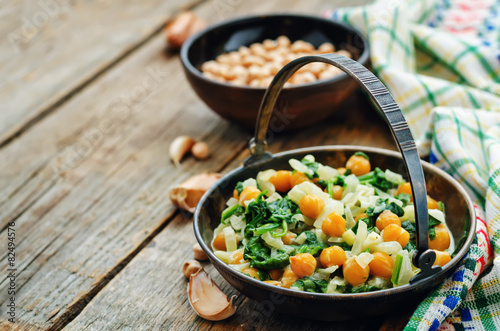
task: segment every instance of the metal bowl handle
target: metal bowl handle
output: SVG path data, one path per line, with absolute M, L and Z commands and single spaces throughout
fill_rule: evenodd
M 413 258 L 413 263 L 422 271 L 411 279 L 411 283 L 427 278 L 441 271 L 441 266 L 433 266 L 436 256 L 435 252 L 428 247 L 428 219 L 427 198 L 424 175 L 415 143 L 407 123 L 399 107 L 385 86 L 380 80 L 361 64 L 346 57 L 334 54 L 324 54 L 301 57 L 285 65 L 276 75 L 264 95 L 258 116 L 255 132 L 255 137 L 250 141 L 249 145 L 251 156 L 245 160 L 245 166 L 256 165 L 273 157 L 267 150 L 267 143 L 265 139 L 270 119 L 277 99 L 286 81 L 301 67 L 312 62 L 321 62 L 330 64 L 342 70 L 356 80 L 363 89 L 368 93 L 380 110 L 389 126 L 400 151 L 408 174 L 412 189 L 415 211 L 417 242 L 417 249 Z

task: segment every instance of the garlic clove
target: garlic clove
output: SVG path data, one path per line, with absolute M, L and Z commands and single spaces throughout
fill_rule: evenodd
M 190 280 L 188 286 L 188 295 L 189 301 L 192 307 L 200 317 L 212 321 L 219 321 L 228 318 L 234 314 L 237 308 L 233 302 L 236 297 L 235 295 L 230 299 L 225 295 L 211 279 L 203 268 L 194 274 L 190 276 Z
M 170 191 L 170 198 L 175 205 L 192 213 L 195 211 L 197 205 L 204 193 L 214 185 L 221 176 L 220 174 L 214 173 L 204 173 L 193 176 L 179 185 L 173 187 Z
M 169 152 L 170 157 L 176 166 L 178 166 L 184 155 L 191 150 L 192 146 L 197 142 L 194 139 L 188 136 L 180 136 L 175 138 L 170 145 Z
M 208 260 L 208 256 L 205 252 L 201 247 L 202 246 L 198 243 L 195 243 L 193 246 L 193 251 L 195 260 L 201 261 L 205 261 Z
M 194 260 L 190 260 L 186 262 L 185 262 L 182 269 L 183 274 L 188 278 L 193 274 L 197 272 L 198 270 L 202 268 L 201 264 L 198 261 Z

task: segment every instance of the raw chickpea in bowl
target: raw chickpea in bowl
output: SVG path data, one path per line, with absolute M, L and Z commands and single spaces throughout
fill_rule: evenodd
M 285 65 L 291 61 L 302 56 L 329 53 L 337 53 L 352 58 L 352 54 L 346 50 L 340 50 L 336 52 L 335 46 L 329 42 L 324 42 L 316 49 L 311 43 L 301 40 L 297 40 L 293 42 L 286 36 L 282 35 L 274 40 L 266 39 L 261 43 L 253 43 L 249 47 L 241 46 L 238 50 L 218 55 L 215 59 L 205 62 L 201 67 L 203 74 L 207 78 L 240 86 L 263 87 L 267 87 L 276 73 Z M 289 79 L 286 86 L 305 84 L 314 82 L 318 80 L 331 78 L 343 73 L 340 69 L 328 65 L 324 63 L 312 63 L 303 67 Z

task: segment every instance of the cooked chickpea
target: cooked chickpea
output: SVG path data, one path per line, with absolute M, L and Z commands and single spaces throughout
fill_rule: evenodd
M 291 46 L 291 51 L 294 52 L 301 52 L 310 53 L 314 51 L 314 46 L 311 44 L 307 42 L 300 40 L 296 40 Z
M 365 218 L 369 217 L 368 216 L 366 213 L 362 213 L 358 215 L 354 218 L 356 222 L 360 219 Z
M 451 256 L 449 252 L 434 250 L 436 254 L 436 259 L 433 265 L 438 265 L 443 266 L 447 264 L 447 263 L 451 261 Z
M 287 234 L 282 237 L 282 241 L 285 245 L 289 245 L 293 243 L 294 240 L 297 236 L 298 235 L 290 231 L 288 231 Z
M 261 191 L 255 187 L 253 186 L 248 186 L 241 192 L 239 200 L 240 204 L 243 205 L 243 202 L 249 200 L 253 199 L 257 199 L 258 195 L 261 194 Z
M 373 260 L 369 263 L 370 271 L 371 275 L 388 279 L 391 278 L 393 269 L 394 262 L 392 258 L 388 254 L 384 252 L 374 252 L 373 255 Z
M 226 250 L 226 246 L 225 237 L 223 232 L 221 232 L 215 237 L 212 244 L 215 249 L 224 251 Z
M 241 250 L 237 250 L 231 253 L 229 259 L 229 264 L 241 264 L 244 259 L 244 253 L 243 249 L 239 249 Z
M 439 205 L 438 202 L 429 196 L 427 194 L 427 203 L 428 209 L 439 209 Z
M 429 239 L 429 248 L 432 249 L 442 251 L 449 248 L 450 244 L 450 235 L 445 225 L 441 223 L 441 224 L 435 226 L 435 238 L 432 240 Z
M 250 54 L 248 55 L 247 55 L 242 58 L 242 62 L 241 64 L 246 67 L 250 67 L 252 65 L 256 65 L 260 66 L 264 65 L 265 61 L 262 57 Z
M 399 225 L 394 223 L 387 225 L 384 230 L 382 237 L 385 242 L 394 241 L 398 242 L 401 246 L 401 247 L 405 247 L 408 244 L 410 236 L 408 232 Z
M 343 192 L 343 187 L 339 185 L 334 185 L 333 190 L 333 199 L 338 200 L 340 200 L 342 198 Z
M 263 45 L 258 43 L 254 43 L 249 47 L 251 52 L 256 55 L 261 57 L 265 56 L 265 55 L 267 52 Z
M 242 273 L 244 273 L 255 279 L 260 280 L 259 276 L 258 275 L 258 269 L 254 268 L 247 268 L 242 270 Z
M 386 228 L 389 224 L 395 224 L 399 226 L 401 226 L 401 222 L 398 216 L 389 210 L 385 210 L 377 217 L 376 222 L 376 227 L 381 231 Z
M 346 220 L 340 214 L 336 212 L 333 212 L 327 216 L 323 221 L 321 228 L 322 228 L 323 233 L 330 237 L 340 237 L 345 232 L 346 226 Z
M 270 284 L 271 285 L 277 286 L 279 286 L 282 284 L 279 281 L 275 280 L 267 280 L 263 282 Z
M 410 195 L 412 201 L 412 198 L 413 200 L 412 193 L 411 185 L 409 182 L 405 182 L 405 183 L 399 185 L 397 192 L 398 196 L 400 194 L 406 194 Z
M 302 197 L 299 203 L 299 207 L 302 214 L 307 217 L 314 219 L 316 219 L 319 215 L 323 209 L 325 205 L 325 203 L 323 199 L 315 195 L 306 195 Z
M 291 285 L 296 282 L 299 278 L 294 272 L 293 270 L 289 269 L 285 269 L 283 273 L 283 275 L 280 281 L 281 282 L 281 286 L 285 288 L 290 288 Z
M 267 51 L 275 49 L 278 45 L 277 41 L 274 41 L 270 39 L 267 39 L 262 42 L 262 45 Z
M 281 269 L 272 269 L 274 270 L 269 270 L 269 274 L 272 279 L 272 280 L 276 281 L 280 279 L 283 275 L 284 271 Z
M 306 181 L 310 181 L 310 180 L 305 174 L 301 172 L 296 171 L 292 173 L 290 179 L 290 184 L 292 188 L 297 185 L 301 183 Z
M 321 265 L 326 268 L 336 265 L 340 267 L 341 266 L 343 265 L 346 260 L 346 254 L 344 250 L 340 247 L 338 246 L 330 246 L 322 251 L 319 258 Z
M 340 175 L 344 175 L 347 169 L 344 167 L 340 167 L 338 168 L 337 169 L 337 170 Z
M 345 279 L 350 285 L 355 286 L 360 285 L 366 282 L 370 273 L 370 268 L 368 264 L 365 268 L 361 267 L 356 260 L 355 257 L 353 257 L 347 260 L 346 260 L 343 266 L 343 274 Z
M 317 266 L 317 262 L 313 255 L 309 253 L 303 253 L 290 257 L 290 267 L 297 277 L 302 278 L 313 274 Z
M 289 47 L 291 44 L 291 42 L 288 37 L 284 36 L 279 36 L 276 40 L 277 44 L 282 47 Z
M 360 155 L 352 155 L 348 160 L 346 163 L 346 169 L 350 169 L 353 174 L 357 176 L 361 176 L 370 172 L 371 168 L 371 165 L 369 160 L 364 157 Z
M 352 54 L 349 51 L 345 50 L 339 50 L 335 52 L 337 53 L 336 54 L 344 56 L 350 58 L 352 58 Z
M 290 190 L 291 188 L 290 180 L 291 176 L 291 172 L 286 170 L 278 170 L 269 180 L 274 186 L 277 192 L 286 192 Z

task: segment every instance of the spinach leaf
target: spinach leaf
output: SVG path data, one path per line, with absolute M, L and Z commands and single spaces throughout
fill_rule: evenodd
M 375 226 L 375 222 L 376 218 L 372 217 L 363 217 L 365 218 L 360 218 L 356 223 L 352 230 L 356 235 L 359 224 L 360 220 L 361 221 L 367 224 L 367 231 L 369 232 L 373 230 Z
M 235 214 L 242 213 L 244 210 L 244 208 L 240 205 L 237 204 L 230 207 L 228 207 L 222 212 L 221 217 L 221 222 L 224 224 L 228 224 L 224 221 L 229 218 L 233 215 Z
M 416 234 L 416 228 L 414 223 L 408 220 L 401 223 L 401 227 L 407 231 L 410 235 L 410 240 L 414 240 L 416 237 L 415 232 Z
M 264 245 L 263 240 L 259 237 L 256 236 L 251 238 L 245 246 L 244 251 L 244 258 L 250 261 L 250 266 L 263 270 L 281 269 L 285 267 L 289 264 L 289 255 L 283 250 L 278 250 L 277 254 L 271 257 L 271 249 Z
M 243 182 L 240 181 L 236 184 L 235 189 L 238 193 L 238 195 L 242 193 L 240 192 L 242 192 L 244 188 L 243 186 Z
M 388 199 L 378 199 L 375 206 L 373 207 L 369 207 L 366 212 L 367 215 L 376 219 L 379 215 L 381 213 L 385 210 L 389 210 L 395 214 L 399 217 L 403 216 L 404 212 L 403 208 L 398 205 L 394 202 L 388 203 Z
M 429 238 L 432 240 L 434 240 L 436 236 L 435 230 L 435 226 L 441 224 L 441 221 L 429 214 Z
M 295 288 L 299 290 L 304 291 L 316 293 L 326 293 L 328 285 L 328 281 L 326 280 L 319 280 L 313 279 L 307 276 L 305 277 L 300 279 L 295 282 L 295 283 L 291 285 L 291 288 Z
M 305 243 L 299 246 L 295 246 L 297 251 L 297 254 L 305 253 L 309 253 L 314 256 L 316 256 L 320 254 L 322 250 L 328 247 L 328 245 L 319 242 L 316 235 L 311 231 L 306 231 L 305 234 L 307 239 L 306 239 Z
M 403 193 L 399 193 L 395 198 L 403 202 L 403 206 L 407 206 L 408 204 L 411 200 L 411 196 L 409 194 Z
M 301 163 L 308 167 L 313 173 L 313 175 L 306 174 L 306 175 L 309 179 L 318 178 L 319 178 L 319 176 L 317 172 L 319 165 L 319 163 L 317 162 L 312 162 L 308 160 L 305 158 L 304 157 L 301 161 Z
M 365 284 L 353 287 L 347 290 L 350 290 L 350 292 L 345 292 L 348 293 L 358 293 L 376 291 L 381 289 L 381 288 L 374 286 L 366 284 Z
M 386 177 L 385 172 L 381 170 L 381 169 L 377 167 L 372 171 L 367 174 L 358 177 L 359 180 L 361 184 L 369 184 L 380 189 L 385 192 L 395 187 L 395 184 L 387 180 Z
M 354 155 L 358 156 L 362 156 L 363 157 L 369 161 L 370 159 L 364 152 L 358 151 L 359 152 L 355 152 Z

